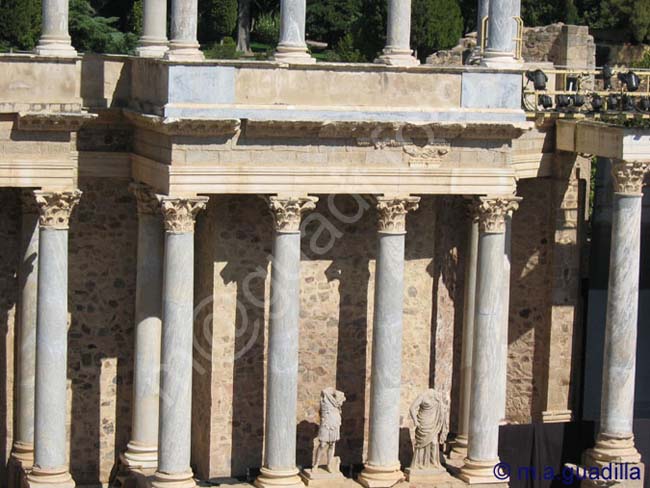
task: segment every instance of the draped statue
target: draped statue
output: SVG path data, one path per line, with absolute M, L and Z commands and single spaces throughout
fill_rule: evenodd
M 416 397 L 410 408 L 410 415 L 416 427 L 415 432 L 414 454 L 410 470 L 420 470 L 432 471 L 444 469 L 440 461 L 440 445 L 444 444 L 448 435 L 449 427 L 449 402 L 447 397 L 434 389 L 430 389 Z
M 320 405 L 320 414 L 321 420 L 318 435 L 318 447 L 314 450 L 313 461 L 313 469 L 318 469 L 321 456 L 325 451 L 327 454 L 326 471 L 335 472 L 338 468 L 334 454 L 336 442 L 340 439 L 340 430 L 342 419 L 342 406 L 346 399 L 344 393 L 334 388 L 330 387 L 325 389 L 321 392 Z

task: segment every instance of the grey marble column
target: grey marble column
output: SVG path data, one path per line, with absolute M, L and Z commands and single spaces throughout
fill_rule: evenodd
M 310 55 L 307 48 L 305 37 L 306 11 L 306 0 L 281 0 L 280 35 L 279 42 L 274 57 L 275 60 L 279 62 L 297 64 L 311 64 L 317 61 Z
M 157 58 L 163 57 L 168 50 L 167 27 L 167 0 L 144 0 L 143 5 L 143 31 L 136 51 L 139 56 Z
M 489 16 L 489 12 L 490 0 L 478 0 L 477 11 L 477 47 L 480 52 L 484 44 L 486 32 L 484 32 L 483 27 L 483 23 L 485 18 Z
M 417 210 L 420 198 L 416 197 L 392 198 L 380 197 L 377 204 L 378 218 L 378 249 L 375 276 L 375 285 L 370 410 L 368 454 L 364 469 L 358 480 L 365 487 L 391 487 L 405 478 L 400 468 L 399 449 L 401 369 L 402 355 L 403 290 L 404 268 L 404 255 L 406 228 L 406 217 L 409 211 Z
M 301 233 L 300 226 L 302 214 L 315 208 L 316 197 L 271 197 L 269 202 L 275 225 L 272 266 L 268 356 L 264 462 L 260 475 L 254 485 L 261 488 L 276 487 L 303 487 L 296 465 L 296 439 L 299 329 Z
M 182 198 L 159 196 L 165 229 L 164 269 L 163 277 L 161 372 L 159 413 L 158 466 L 152 485 L 156 488 L 168 487 L 181 488 L 195 487 L 190 461 L 191 453 L 191 416 L 193 361 L 194 253 L 194 233 L 195 217 L 206 205 L 208 197 Z
M 42 0 L 42 33 L 35 51 L 37 55 L 59 57 L 69 57 L 78 55 L 76 51 L 71 44 L 71 39 L 68 30 L 69 9 L 68 0 Z
M 479 232 L 477 282 L 474 325 L 475 329 L 472 367 L 468 454 L 460 473 L 460 479 L 472 484 L 502 482 L 494 476 L 494 465 L 499 463 L 498 450 L 499 428 L 500 417 L 499 396 L 496 386 L 501 365 L 506 359 L 503 355 L 501 342 L 502 334 L 503 268 L 506 224 L 504 217 L 518 207 L 517 199 L 510 196 L 504 197 L 481 197 L 477 206 L 479 220 Z
M 168 50 L 165 55 L 166 59 L 174 61 L 202 61 L 204 57 L 197 39 L 198 11 L 198 0 L 172 0 L 171 25 L 171 39 Z
M 29 487 L 54 486 L 65 488 L 75 487 L 69 472 L 66 447 L 67 378 L 68 288 L 68 232 L 70 215 L 81 196 L 81 191 L 54 193 L 56 192 L 34 191 L 39 209 L 39 221 L 40 229 L 38 259 L 38 290 L 36 352 L 34 454 L 34 465 L 27 477 Z
M 37 315 L 39 227 L 38 209 L 33 192 L 25 189 L 22 196 L 21 259 L 18 274 L 20 290 L 18 312 L 16 378 L 16 416 L 14 441 L 11 457 L 24 469 L 30 469 L 33 463 L 35 382 L 36 354 L 36 337 Z
M 479 230 L 478 218 L 472 208 L 470 212 L 470 218 L 467 259 L 466 258 L 463 325 L 461 367 L 460 409 L 459 418 L 459 430 L 452 448 L 452 454 L 456 457 L 466 457 L 467 453 L 471 396 L 471 377 L 474 331 L 474 321 L 476 290 Z
M 640 463 L 640 455 L 635 447 L 633 430 L 638 314 L 642 197 L 643 180 L 650 168 L 648 163 L 618 161 L 612 164 L 614 191 L 612 206 L 612 227 L 604 353 L 600 427 L 595 447 L 587 453 L 586 462 L 592 465 L 605 465 L 613 462 L 626 463 Z
M 381 56 L 374 61 L 379 64 L 403 66 L 419 65 L 419 60 L 413 56 L 413 52 L 410 47 L 411 21 L 411 0 L 388 0 L 387 44 Z
M 497 364 L 501 367 L 498 371 L 498 381 L 496 386 L 499 397 L 500 424 L 506 422 L 507 375 L 508 348 L 510 300 L 511 258 L 512 213 L 510 213 L 505 216 L 504 251 L 502 280 L 503 282 L 501 318 L 501 332 L 500 343 L 501 347 L 500 358 L 505 358 Z
M 122 456 L 122 461 L 128 468 L 150 474 L 157 466 L 161 345 L 163 259 L 164 233 L 159 201 L 150 188 L 140 184 L 133 184 L 131 188 L 137 199 L 139 224 L 138 228 L 137 273 L 135 305 L 135 344 L 132 407 L 133 412 L 131 438 L 126 450 Z
M 490 0 L 489 5 L 489 17 L 488 22 L 487 45 L 483 55 L 483 59 L 482 64 L 489 67 L 506 67 L 516 65 L 515 54 L 513 47 L 513 40 L 516 34 L 516 22 L 514 18 L 513 0 Z

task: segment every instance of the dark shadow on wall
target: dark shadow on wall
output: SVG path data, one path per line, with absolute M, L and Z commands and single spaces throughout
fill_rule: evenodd
M 13 419 L 7 407 L 12 401 L 11 392 L 7 391 L 9 370 L 8 355 L 8 348 L 11 344 L 10 337 L 13 332 L 14 338 L 16 329 L 13 323 L 8 322 L 11 310 L 16 306 L 18 293 L 17 270 L 19 263 L 20 233 L 20 218 L 21 212 L 19 191 L 12 189 L 0 189 L 0 206 L 3 210 L 0 216 L 0 261 L 0 461 L 0 486 L 6 486 L 7 478 L 6 464 L 9 455 L 10 439 L 8 428 L 13 423 Z
M 71 317 L 68 345 L 68 374 L 72 384 L 72 399 L 70 455 L 70 470 L 77 484 L 106 484 L 121 451 L 125 449 L 130 435 L 132 368 L 137 231 L 137 214 L 134 198 L 128 191 L 128 180 L 114 180 L 94 178 L 80 180 L 80 186 L 84 193 L 71 218 L 69 248 L 69 310 Z
M 119 58 L 115 58 L 110 60 L 101 55 L 89 53 L 84 55 L 81 65 L 81 85 L 80 90 L 84 106 L 92 108 L 126 107 L 130 98 L 131 82 L 131 67 L 128 61 L 120 67 L 120 71 L 113 86 L 106 84 L 113 82 L 111 73 L 107 81 L 106 76 L 107 65 L 113 67 L 119 62 Z M 112 89 L 112 93 L 106 93 L 107 86 Z M 111 97 L 107 99 L 106 95 Z

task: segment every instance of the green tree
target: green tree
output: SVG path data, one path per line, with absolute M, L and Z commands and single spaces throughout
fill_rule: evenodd
M 229 37 L 233 35 L 237 26 L 238 4 L 237 0 L 199 0 L 199 40 L 203 43 L 211 43 L 216 41 L 220 41 L 225 37 Z
M 352 28 L 355 48 L 359 50 L 363 57 L 367 61 L 373 61 L 385 46 L 386 38 L 387 4 L 386 0 L 361 0 L 361 14 L 355 23 Z
M 309 37 L 314 40 L 327 42 L 331 48 L 336 46 L 346 33 L 349 33 L 354 23 L 359 17 L 361 13 L 361 0 L 323 0 L 316 2 L 307 2 L 306 30 Z
M 32 50 L 36 45 L 40 34 L 41 22 L 41 4 L 40 0 L 5 0 L 0 3 L 0 41 L 9 46 L 22 50 Z
M 70 0 L 70 18 L 69 27 L 74 47 L 81 52 L 90 52 L 120 54 L 133 53 L 138 37 L 132 33 L 123 33 L 114 26 L 119 22 L 119 18 L 115 17 L 109 18 L 98 16 L 95 10 L 87 0 Z
M 422 60 L 435 51 L 451 48 L 457 44 L 463 33 L 463 20 L 458 0 L 414 0 L 412 15 L 412 45 L 417 51 L 418 57 Z

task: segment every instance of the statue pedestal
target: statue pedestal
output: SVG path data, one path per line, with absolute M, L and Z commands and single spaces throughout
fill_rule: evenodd
M 409 483 L 415 483 L 430 484 L 433 486 L 439 487 L 454 486 L 456 480 L 443 468 L 434 469 L 418 469 L 409 468 L 405 469 L 406 479 Z
M 310 469 L 305 469 L 300 472 L 300 476 L 306 486 L 321 486 L 323 487 L 335 486 L 344 482 L 345 478 L 340 471 L 340 457 L 334 457 L 332 464 L 325 469 L 319 467 L 315 467 Z

